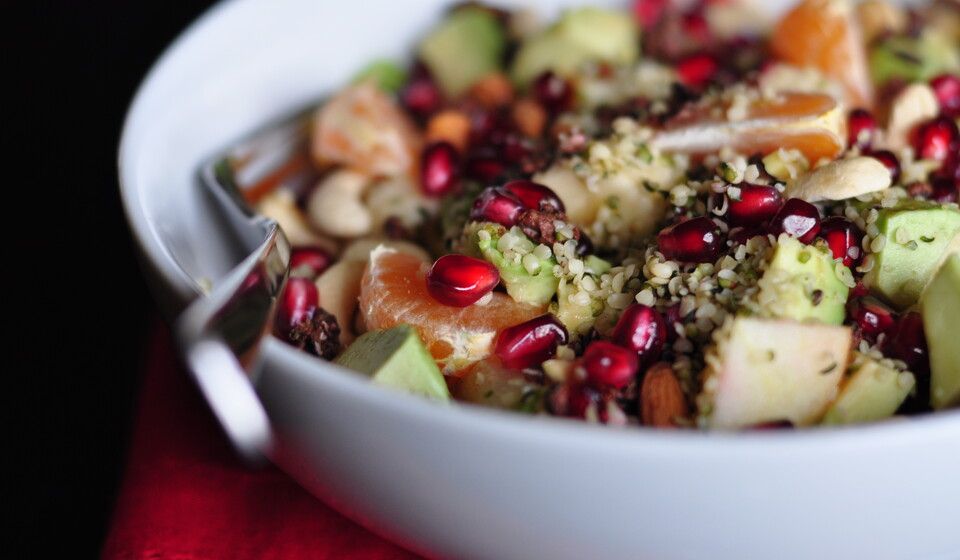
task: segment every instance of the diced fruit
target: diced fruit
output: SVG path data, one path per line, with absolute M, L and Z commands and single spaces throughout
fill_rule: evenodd
M 568 334 L 565 328 L 553 315 L 549 313 L 523 323 L 504 329 L 497 337 L 494 353 L 506 367 L 518 370 L 540 366 L 543 362 L 554 357 L 558 345 L 568 343 Z
M 402 112 L 392 98 L 370 83 L 366 83 L 345 88 L 322 106 L 313 119 L 311 151 L 314 160 L 321 164 L 335 163 L 344 165 L 371 176 L 391 176 L 411 173 L 415 165 L 421 142 L 419 132 L 406 114 Z
M 571 74 L 588 61 L 602 61 L 620 65 L 630 64 L 636 60 L 639 54 L 639 33 L 636 26 L 629 16 L 616 11 L 593 8 L 582 8 L 565 12 L 556 24 L 523 42 L 515 58 L 511 74 L 516 83 L 526 85 L 550 69 L 560 75 Z
M 704 87 L 715 75 L 719 69 L 719 65 L 715 58 L 709 55 L 700 53 L 691 55 L 677 62 L 676 69 L 677 74 L 680 80 L 685 86 L 698 90 Z
M 436 197 L 444 195 L 452 191 L 456 186 L 459 174 L 459 156 L 456 148 L 448 142 L 441 141 L 428 145 L 423 151 L 420 168 L 422 189 L 426 195 Z
M 732 225 L 747 226 L 756 226 L 764 224 L 774 216 L 782 205 L 782 198 L 778 190 L 771 186 L 742 183 L 734 187 L 738 189 L 737 197 L 732 197 L 728 188 L 728 198 L 729 208 L 727 214 Z
M 415 329 L 409 325 L 399 325 L 390 329 L 367 332 L 356 340 L 337 358 L 336 363 L 369 376 L 377 384 L 432 398 L 441 401 L 448 401 L 450 397 L 444 378 L 433 359 L 424 346 Z
M 437 111 L 443 103 L 443 96 L 428 70 L 419 64 L 415 69 L 409 81 L 398 94 L 403 106 L 416 116 L 423 118 Z
M 548 210 L 559 212 L 564 212 L 565 208 L 563 203 L 556 194 L 549 188 L 541 184 L 527 180 L 512 180 L 503 185 L 503 189 L 509 192 L 518 198 L 526 208 L 544 211 Z
M 849 327 L 743 317 L 738 317 L 714 333 L 714 346 L 708 351 L 703 393 L 697 398 L 701 425 L 716 429 L 739 429 L 771 421 L 788 420 L 795 426 L 805 426 L 818 422 L 837 395 L 840 381 L 847 366 L 852 339 Z
M 931 374 L 931 404 L 934 409 L 940 409 L 960 403 L 960 346 L 957 342 L 956 333 L 956 321 L 960 314 L 960 255 L 953 255 L 946 260 L 921 298 L 922 317 L 928 345 Z
M 810 244 L 820 231 L 820 219 L 819 212 L 815 206 L 798 198 L 792 198 L 787 200 L 771 221 L 769 225 L 769 231 L 775 235 L 783 233 L 798 239 L 801 243 Z
M 452 12 L 420 45 L 419 54 L 444 92 L 450 97 L 457 97 L 466 91 L 479 80 L 489 74 L 499 71 L 502 57 L 506 46 L 506 37 L 502 27 L 492 14 L 487 11 L 476 8 L 464 8 Z
M 761 316 L 791 319 L 799 321 L 813 320 L 834 325 L 840 325 L 846 316 L 845 309 L 849 288 L 838 278 L 837 269 L 844 266 L 834 261 L 830 250 L 818 245 L 805 245 L 793 238 L 781 236 L 771 260 L 758 283 L 760 290 L 757 299 Z
M 930 85 L 934 92 L 940 105 L 941 111 L 948 116 L 955 117 L 960 117 L 960 75 L 942 74 L 931 79 Z
M 361 282 L 359 304 L 361 316 L 367 329 L 384 329 L 406 323 L 415 327 L 432 355 L 445 371 L 454 372 L 491 354 L 495 335 L 504 328 L 521 323 L 542 314 L 545 307 L 517 303 L 508 295 L 494 292 L 490 301 L 484 305 L 475 305 L 464 308 L 447 307 L 437 302 L 427 292 L 425 276 L 430 266 L 418 257 L 382 247 L 371 252 L 369 264 Z
M 473 304 L 492 291 L 500 280 L 498 271 L 493 265 L 483 260 L 463 255 L 449 254 L 441 257 L 435 262 L 426 276 L 427 289 L 436 300 L 445 305 L 456 307 L 466 307 Z
M 924 331 L 923 320 L 919 312 L 910 311 L 901 316 L 884 344 L 884 351 L 892 357 L 904 361 L 912 372 L 920 376 L 927 376 L 930 372 L 929 365 L 928 348 Z
M 960 135 L 956 122 L 944 115 L 920 126 L 916 133 L 914 148 L 918 158 L 939 161 L 944 161 L 951 155 L 955 156 L 960 149 Z
M 613 388 L 618 389 L 627 386 L 635 377 L 639 368 L 638 355 L 633 351 L 604 340 L 597 340 L 590 343 L 586 349 L 580 363 L 585 373 L 588 383 L 598 388 Z
M 901 372 L 886 366 L 864 355 L 857 353 L 850 371 L 842 384 L 839 396 L 830 407 L 823 419 L 822 423 L 828 425 L 836 425 L 872 422 L 888 418 L 894 414 L 910 393 L 916 382 L 915 377 L 909 372 Z
M 672 225 L 664 229 L 658 234 L 658 247 L 665 257 L 683 262 L 690 262 L 699 263 L 715 261 L 719 255 L 722 245 L 720 229 L 709 217 L 702 216 Z
M 517 228 L 507 230 L 494 224 L 485 223 L 470 236 L 468 248 L 470 252 L 476 251 L 480 257 L 493 264 L 499 271 L 501 280 L 510 297 L 519 302 L 537 306 L 543 306 L 550 302 L 556 292 L 559 280 L 553 273 L 553 267 L 556 263 L 551 252 L 538 257 L 534 252 L 536 245 Z M 517 261 L 506 258 L 500 248 L 500 239 L 505 236 L 509 236 L 511 240 L 508 244 L 515 251 L 524 252 L 524 256 Z
M 875 340 L 880 333 L 889 333 L 896 321 L 896 315 L 893 310 L 875 298 L 867 296 L 851 300 L 848 306 L 848 311 L 851 319 L 857 326 L 861 334 L 871 340 Z
M 525 209 L 524 204 L 517 196 L 501 187 L 488 187 L 481 192 L 474 202 L 469 216 L 472 220 L 496 223 L 505 227 L 511 227 L 515 225 L 520 213 Z
M 844 115 L 840 106 L 833 97 L 822 93 L 781 92 L 772 100 L 759 95 L 748 101 L 745 107 L 731 110 L 734 100 L 722 97 L 718 99 L 709 98 L 685 108 L 654 137 L 650 144 L 660 150 L 699 154 L 718 151 L 725 146 L 742 153 L 769 153 L 781 148 L 785 150 L 798 149 L 811 163 L 823 158 L 833 158 L 843 150 L 845 133 Z
M 875 264 L 863 279 L 870 290 L 901 309 L 916 303 L 922 291 L 934 274 L 947 253 L 960 249 L 960 211 L 936 204 L 917 201 L 909 201 L 892 208 L 882 209 L 876 222 L 877 227 L 884 240 L 882 247 L 873 253 Z
M 353 83 L 357 84 L 370 81 L 383 91 L 387 93 L 393 94 L 398 92 L 407 80 L 406 72 L 394 62 L 389 60 L 378 60 L 371 63 L 357 74 L 353 79 Z
M 918 36 L 896 35 L 883 40 L 872 48 L 870 55 L 870 73 L 875 83 L 883 84 L 893 79 L 898 79 L 908 82 L 924 82 L 938 74 L 945 72 L 954 72 L 960 69 L 960 49 L 941 33 L 931 27 Z
M 649 306 L 636 303 L 626 308 L 621 315 L 611 335 L 611 340 L 620 345 L 636 352 L 640 360 L 641 366 L 648 366 L 653 363 L 659 358 L 666 340 L 667 332 L 666 324 L 663 318 L 657 310 Z
M 782 18 L 771 33 L 770 47 L 774 55 L 784 61 L 802 67 L 813 67 L 844 84 L 849 106 L 871 108 L 873 101 L 873 91 L 869 76 L 861 33 L 850 2 L 843 0 L 803 0 Z
M 825 219 L 821 225 L 820 235 L 827 243 L 835 259 L 841 259 L 844 266 L 850 267 L 859 262 L 862 252 L 861 242 L 863 237 L 863 232 L 852 222 L 844 218 L 836 216 Z
M 521 373 L 517 371 L 498 366 L 493 360 L 484 360 L 470 367 L 457 384 L 454 393 L 458 400 L 501 409 L 516 410 L 520 408 L 526 396 L 535 391 L 537 387 L 526 381 Z
M 864 109 L 856 109 L 850 112 L 848 119 L 848 146 L 854 146 L 867 147 L 871 145 L 873 137 L 877 129 L 877 124 L 875 119 L 871 113 Z

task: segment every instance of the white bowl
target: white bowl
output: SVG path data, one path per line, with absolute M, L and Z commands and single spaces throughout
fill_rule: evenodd
M 467 558 L 655 558 L 659 560 L 705 558 L 950 558 L 960 558 L 960 417 L 955 413 L 845 430 L 731 435 L 604 428 L 571 421 L 513 415 L 466 406 L 442 406 L 372 386 L 357 376 L 271 341 L 264 350 L 265 369 L 256 386 L 269 416 L 276 441 L 270 458 L 314 493 L 367 526 L 429 556 Z M 238 262 L 227 236 L 217 229 L 195 179 L 199 163 L 240 136 L 344 83 L 357 68 L 374 57 L 399 55 L 437 18 L 443 2 L 427 0 L 344 2 L 238 0 L 217 6 L 196 23 L 162 56 L 138 92 L 125 125 L 120 152 L 121 196 L 158 297 L 171 313 L 198 294 L 202 279 L 217 279 Z M 530 1 L 548 14 L 571 1 Z

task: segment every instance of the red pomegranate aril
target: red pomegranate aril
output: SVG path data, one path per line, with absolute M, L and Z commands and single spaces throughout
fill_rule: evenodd
M 319 294 L 316 286 L 311 279 L 296 277 L 290 277 L 287 282 L 278 302 L 276 322 L 276 329 L 279 335 L 285 338 L 289 335 L 293 328 L 305 321 L 310 320 L 319 303 Z
M 500 187 L 489 187 L 483 190 L 474 202 L 471 212 L 471 219 L 478 221 L 484 221 L 496 223 L 509 228 L 516 224 L 518 216 L 526 208 L 516 196 Z
M 777 213 L 783 202 L 779 192 L 774 186 L 756 185 L 744 183 L 730 188 L 739 188 L 739 199 L 730 198 L 728 189 L 728 208 L 727 215 L 731 224 L 739 226 L 758 226 L 767 222 Z
M 706 85 L 716 74 L 719 67 L 718 63 L 712 56 L 705 54 L 693 54 L 677 62 L 676 67 L 677 76 L 682 84 L 693 89 L 699 89 Z
M 333 260 L 332 256 L 322 248 L 316 247 L 300 247 L 292 250 L 289 263 L 290 272 L 299 271 L 307 272 L 309 276 L 314 277 L 318 276 L 328 268 L 332 264 Z
M 588 383 L 597 388 L 612 388 L 619 389 L 627 386 L 635 377 L 639 369 L 639 361 L 636 352 L 608 341 L 596 340 L 588 345 L 580 361 L 580 365 L 585 373 Z
M 960 181 L 947 176 L 936 176 L 931 182 L 931 186 L 933 190 L 931 195 L 931 199 L 940 203 L 956 203 L 960 197 Z
M 848 115 L 848 145 L 852 146 L 869 147 L 877 128 L 877 122 L 871 113 L 864 109 L 855 109 Z
M 889 331 L 894 325 L 896 321 L 895 313 L 890 307 L 873 297 L 867 296 L 850 300 L 848 307 L 848 312 L 851 319 L 859 328 L 862 334 L 873 340 L 881 333 Z
M 956 118 L 960 115 L 960 76 L 948 74 L 942 74 L 931 79 L 930 84 L 938 100 L 941 110 L 945 115 Z
M 549 210 L 560 212 L 564 212 L 565 208 L 560 198 L 556 195 L 554 191 L 544 185 L 527 180 L 514 180 L 503 185 L 503 189 L 511 193 L 518 198 L 526 208 L 531 209 L 544 211 Z
M 670 0 L 634 0 L 632 4 L 635 19 L 642 29 L 646 30 L 649 29 L 661 19 L 667 6 L 670 4 Z
M 427 70 L 422 65 L 418 65 L 412 73 L 410 81 L 404 86 L 399 95 L 400 101 L 410 112 L 419 117 L 423 118 L 435 112 L 441 107 L 443 100 L 441 92 Z
M 612 341 L 637 353 L 641 365 L 645 366 L 654 362 L 659 358 L 663 348 L 667 334 L 667 326 L 663 317 L 655 308 L 634 302 L 621 315 L 611 335 Z
M 502 330 L 498 336 L 494 349 L 494 353 L 505 367 L 513 369 L 523 369 L 537 367 L 543 362 L 555 356 L 558 345 L 568 342 L 568 333 L 564 326 L 550 313 Z
M 604 406 L 604 402 L 603 395 L 594 388 L 584 384 L 579 383 L 577 384 L 568 385 L 567 407 L 566 411 L 568 416 L 576 418 L 586 418 L 589 408 L 593 407 L 594 411 L 599 415 L 600 408 Z
M 951 118 L 942 115 L 920 126 L 916 132 L 914 147 L 918 159 L 923 159 L 943 161 L 960 149 L 960 133 L 955 122 Z
M 834 259 L 842 259 L 843 265 L 849 267 L 858 262 L 862 255 L 861 243 L 864 233 L 852 222 L 842 217 L 835 216 L 825 219 L 821 224 L 820 235 L 827 243 L 832 252 Z
M 505 170 L 505 166 L 497 157 L 493 156 L 477 155 L 468 160 L 465 166 L 465 175 L 483 182 L 492 182 L 504 175 Z
M 818 209 L 813 205 L 801 199 L 793 198 L 787 200 L 770 222 L 769 231 L 775 235 L 785 233 L 796 238 L 803 243 L 808 244 L 814 240 L 820 229 L 820 215 Z
M 924 334 L 922 317 L 919 313 L 912 311 L 901 316 L 884 344 L 884 352 L 894 358 L 904 361 L 912 373 L 919 375 L 929 375 L 929 362 L 927 345 Z
M 681 222 L 664 229 L 658 234 L 658 245 L 661 252 L 669 259 L 685 262 L 702 263 L 715 261 L 719 254 L 722 246 L 720 229 L 710 218 L 703 216 Z
M 428 145 L 423 151 L 421 163 L 421 186 L 425 194 L 436 197 L 446 194 L 452 191 L 457 184 L 459 176 L 459 154 L 453 145 L 445 141 L 441 141 Z
M 536 100 L 548 110 L 551 114 L 557 114 L 571 107 L 573 99 L 573 89 L 568 81 L 551 71 L 547 71 L 537 77 L 533 84 L 533 92 Z
M 701 10 L 686 13 L 682 17 L 682 28 L 687 39 L 700 44 L 706 44 L 711 40 L 712 36 L 709 23 Z
M 487 261 L 459 254 L 448 254 L 437 259 L 426 276 L 427 289 L 433 298 L 445 305 L 455 307 L 466 307 L 474 303 L 493 290 L 499 282 L 500 278 L 497 268 Z
M 897 184 L 900 178 L 901 173 L 901 169 L 898 158 L 890 150 L 880 150 L 878 151 L 870 151 L 867 155 L 876 159 L 882 163 L 887 168 L 891 175 L 891 180 L 892 184 Z

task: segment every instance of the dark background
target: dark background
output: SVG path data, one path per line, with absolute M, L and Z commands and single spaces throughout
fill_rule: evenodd
M 30 554 L 7 557 L 31 557 L 96 558 L 109 523 L 114 497 L 121 478 L 145 343 L 160 321 L 136 262 L 133 245 L 120 205 L 116 175 L 116 150 L 124 114 L 140 80 L 166 45 L 212 2 L 130 1 L 21 2 L 5 6 L 6 29 L 1 36 L 4 66 L 14 71 L 5 75 L 2 133 L 6 167 L 6 231 L 15 244 L 3 267 L 6 336 L 4 346 L 13 352 L 13 361 L 5 360 L 4 410 L 15 414 L 5 425 L 16 446 L 3 454 L 14 474 L 3 483 L 3 505 L 16 521 L 10 532 L 14 547 Z

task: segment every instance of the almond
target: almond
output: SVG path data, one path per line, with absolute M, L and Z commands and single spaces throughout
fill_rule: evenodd
M 652 366 L 646 373 L 641 387 L 640 398 L 640 404 L 641 420 L 644 425 L 662 428 L 678 427 L 680 420 L 688 416 L 688 406 L 683 392 L 670 364 L 665 362 L 661 362 Z

